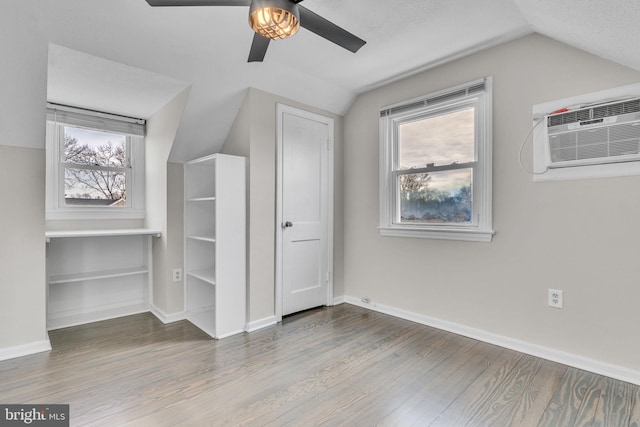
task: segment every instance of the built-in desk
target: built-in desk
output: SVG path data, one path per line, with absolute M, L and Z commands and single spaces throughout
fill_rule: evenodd
M 49 330 L 148 311 L 152 295 L 152 238 L 161 236 L 161 230 L 141 229 L 50 231 L 45 232 L 47 247 L 47 326 Z

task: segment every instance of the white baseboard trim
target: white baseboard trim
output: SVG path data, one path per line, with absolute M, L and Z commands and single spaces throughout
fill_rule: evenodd
M 186 315 L 185 312 L 181 312 L 169 314 L 164 313 L 163 311 L 156 306 L 151 303 L 148 310 L 164 324 L 172 323 L 178 321 L 186 319 Z
M 338 305 L 344 303 L 345 303 L 345 296 L 339 296 L 333 298 L 332 305 Z
M 344 301 L 350 304 L 436 328 L 509 349 L 598 374 L 634 384 L 640 386 L 640 371 L 635 370 L 547 347 L 492 333 L 460 324 L 373 302 L 363 303 L 360 298 L 349 296 L 344 296 Z
M 222 339 L 230 337 L 235 335 L 244 333 L 245 331 L 244 329 L 240 329 L 240 330 L 233 331 L 225 334 L 222 334 L 213 338 L 217 339 Z
M 277 325 L 278 321 L 276 316 L 270 316 L 268 317 L 251 322 L 247 323 L 246 328 L 245 327 L 246 332 L 253 332 L 270 326 Z
M 0 361 L 29 355 L 33 354 L 52 350 L 51 344 L 48 338 L 47 340 L 38 341 L 27 344 L 6 348 L 0 350 Z

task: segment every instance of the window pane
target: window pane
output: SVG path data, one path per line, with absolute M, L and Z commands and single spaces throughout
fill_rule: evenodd
M 466 109 L 430 117 L 415 121 L 401 124 L 398 128 L 398 135 L 399 139 L 398 146 L 398 167 L 402 170 L 425 167 L 427 164 L 446 165 L 456 162 L 461 163 L 471 162 L 475 160 L 475 108 L 471 107 Z
M 472 219 L 472 182 L 473 170 L 469 168 L 456 170 L 417 174 L 405 174 L 398 177 L 400 200 L 400 223 L 456 224 L 470 223 Z
M 83 206 L 126 207 L 126 174 L 122 172 L 91 170 L 72 168 L 65 168 L 65 205 Z
M 76 164 L 118 167 L 127 167 L 126 144 L 126 137 L 125 135 L 73 127 L 64 126 L 64 144 L 63 157 L 62 161 Z

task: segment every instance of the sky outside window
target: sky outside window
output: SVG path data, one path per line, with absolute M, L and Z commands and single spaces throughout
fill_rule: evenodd
M 398 128 L 399 136 L 399 169 L 420 168 L 432 163 L 438 166 L 447 165 L 454 162 L 465 163 L 475 161 L 475 112 L 473 107 L 462 110 L 448 113 L 401 124 Z

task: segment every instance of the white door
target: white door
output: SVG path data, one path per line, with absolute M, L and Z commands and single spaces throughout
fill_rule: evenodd
M 278 104 L 279 188 L 279 213 L 278 217 L 279 249 L 279 268 L 276 286 L 281 286 L 281 307 L 280 316 L 315 307 L 329 304 L 332 296 L 330 270 L 331 257 L 330 236 L 332 207 L 330 202 L 332 191 L 332 149 L 333 123 L 331 119 Z

